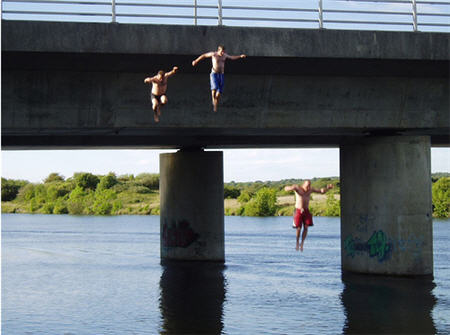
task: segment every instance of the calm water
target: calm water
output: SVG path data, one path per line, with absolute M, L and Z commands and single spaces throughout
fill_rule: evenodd
M 434 221 L 434 247 L 435 277 L 433 281 L 401 280 L 360 277 L 341 277 L 340 255 L 339 218 L 315 218 L 315 226 L 311 228 L 303 253 L 295 252 L 295 234 L 289 217 L 269 218 L 226 217 L 226 265 L 195 265 L 161 266 L 159 256 L 159 216 L 86 217 L 3 214 L 2 220 L 2 334 L 164 334 L 182 333 L 241 334 L 331 334 L 388 333 L 450 334 L 450 221 Z

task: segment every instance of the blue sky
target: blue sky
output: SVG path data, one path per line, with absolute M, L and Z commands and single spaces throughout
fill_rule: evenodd
M 74 172 L 90 172 L 96 174 L 106 174 L 112 171 L 118 175 L 126 174 L 153 173 L 159 173 L 159 154 L 163 152 L 174 152 L 175 150 L 53 150 L 49 151 L 2 151 L 2 177 L 16 179 L 23 179 L 33 182 L 40 182 L 52 172 L 57 172 L 67 178 L 72 176 Z M 224 150 L 224 176 L 225 182 L 233 181 L 279 180 L 289 178 L 305 178 L 339 176 L 339 149 L 242 149 Z M 431 161 L 432 172 L 450 172 L 450 148 L 432 148 Z

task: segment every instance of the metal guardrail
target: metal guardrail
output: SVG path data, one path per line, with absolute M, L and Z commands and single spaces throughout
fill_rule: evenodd
M 450 32 L 450 0 L 323 0 L 283 1 L 283 3 L 265 0 L 167 0 L 163 1 L 151 0 L 77 0 L 2 0 L 2 19 L 14 20 L 76 21 L 127 23 L 151 23 L 174 24 L 259 26 L 348 29 L 368 29 L 409 30 L 418 31 L 429 30 Z M 297 7 L 300 2 L 303 7 Z

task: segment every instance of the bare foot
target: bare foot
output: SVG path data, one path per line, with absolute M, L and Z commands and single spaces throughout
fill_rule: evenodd
M 303 242 L 300 246 L 300 251 L 303 252 Z
M 296 243 L 296 250 L 299 251 L 299 243 Z
M 154 121 L 158 123 L 159 121 L 159 119 L 157 111 L 154 110 Z

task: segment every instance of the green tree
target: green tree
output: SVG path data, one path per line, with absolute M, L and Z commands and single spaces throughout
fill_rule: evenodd
M 248 191 L 242 191 L 237 200 L 242 205 L 243 205 L 250 201 L 251 197 Z
M 118 181 L 116 176 L 114 173 L 110 172 L 108 175 L 101 177 L 99 182 L 97 185 L 97 190 L 104 190 L 109 189 L 118 184 Z
M 325 216 L 340 216 L 340 200 L 336 199 L 333 193 L 328 193 L 327 196 L 326 205 Z
M 277 208 L 276 203 L 277 199 L 276 198 L 276 190 L 264 187 L 256 193 L 255 197 L 250 200 L 245 206 L 244 215 L 249 216 L 274 216 L 276 212 Z
M 433 214 L 435 217 L 444 218 L 450 217 L 450 177 L 442 177 L 432 185 L 432 195 L 434 211 Z
M 56 201 L 53 208 L 53 214 L 68 214 L 69 212 L 66 202 L 61 198 L 60 198 L 56 200 Z
M 68 213 L 72 215 L 80 215 L 84 213 L 85 206 L 84 201 L 84 197 L 85 197 L 87 193 L 85 192 L 81 186 L 77 186 L 70 194 L 67 204 Z
M 51 173 L 44 181 L 45 184 L 49 183 L 58 182 L 62 182 L 64 181 L 64 177 L 57 173 Z
M 2 201 L 10 201 L 14 200 L 17 196 L 19 192 L 20 188 L 27 184 L 29 182 L 24 181 L 10 180 L 3 178 L 1 178 L 1 197 Z
M 74 173 L 74 178 L 76 182 L 76 187 L 80 187 L 84 190 L 88 190 L 89 189 L 94 191 L 96 188 L 100 180 L 98 177 L 90 173 Z
M 20 188 L 18 195 L 19 198 L 24 200 L 29 201 L 33 198 L 34 198 L 35 192 L 34 194 L 35 186 L 35 185 L 30 183 L 28 185 L 27 183 L 24 187 Z
M 136 184 L 144 186 L 152 190 L 158 190 L 159 188 L 159 183 L 160 179 L 159 174 L 142 173 L 138 175 L 135 177 Z
M 110 215 L 113 208 L 113 202 L 117 197 L 116 193 L 111 190 L 107 189 L 105 190 L 97 190 L 95 193 L 95 200 L 92 207 L 94 214 L 99 215 Z
M 224 186 L 224 198 L 227 199 L 237 199 L 240 195 L 241 194 L 240 190 L 236 187 L 228 186 Z

